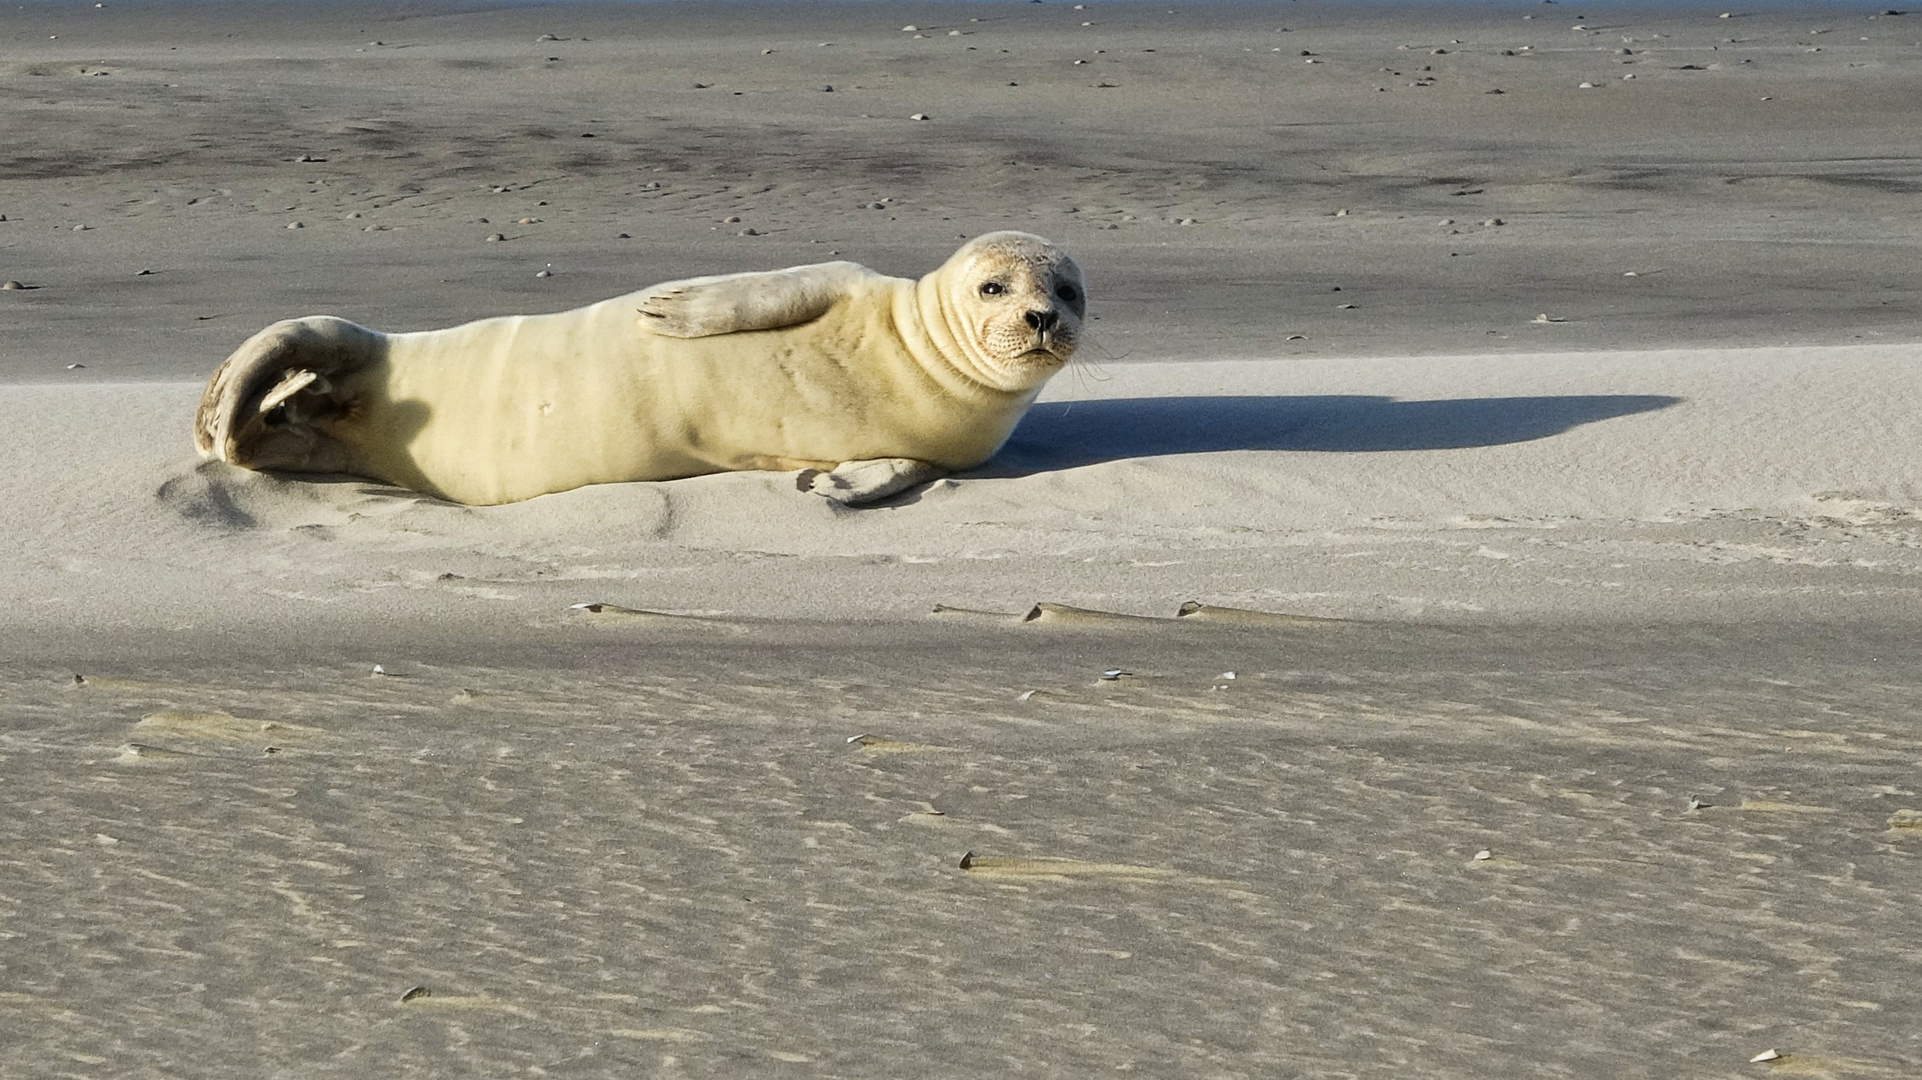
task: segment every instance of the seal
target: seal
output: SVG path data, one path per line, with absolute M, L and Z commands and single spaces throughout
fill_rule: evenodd
M 473 506 L 506 503 L 598 483 L 665 480 L 732 470 L 801 470 L 800 486 L 847 506 L 876 501 L 987 460 L 997 451 L 1043 386 L 1075 350 L 1085 313 L 1085 288 L 1079 266 L 1057 246 L 1030 233 L 994 232 L 967 242 L 937 270 L 917 280 L 888 277 L 848 261 L 674 281 L 573 310 L 543 315 L 496 317 L 439 330 L 386 334 L 328 315 L 276 322 L 245 342 L 212 375 L 196 414 L 195 441 L 201 455 L 251 469 L 360 475 Z

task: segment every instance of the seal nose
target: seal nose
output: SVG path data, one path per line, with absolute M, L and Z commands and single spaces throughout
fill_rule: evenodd
M 1052 330 L 1057 323 L 1059 318 L 1058 313 L 1052 310 L 1031 310 L 1024 315 L 1026 324 L 1038 331 L 1045 333 Z

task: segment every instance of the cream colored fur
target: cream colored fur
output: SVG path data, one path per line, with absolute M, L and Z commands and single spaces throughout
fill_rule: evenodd
M 252 468 L 363 475 L 468 504 L 500 504 L 595 483 L 670 479 L 735 469 L 820 470 L 808 487 L 846 504 L 872 501 L 986 460 L 999 448 L 1041 387 L 1074 350 L 1086 304 L 1079 268 L 1052 243 L 1024 233 L 994 233 L 969 242 L 935 272 L 915 281 L 887 277 L 846 262 L 672 282 L 563 313 L 487 319 L 442 330 L 388 335 L 325 315 L 276 323 L 242 345 L 212 377 L 195 420 L 201 454 Z

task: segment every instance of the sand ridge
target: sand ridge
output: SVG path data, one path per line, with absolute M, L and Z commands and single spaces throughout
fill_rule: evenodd
M 1342 620 L 1901 618 L 1913 604 L 1922 466 L 1905 434 L 1921 393 L 1907 348 L 1852 349 L 1698 350 L 1546 356 L 1114 365 L 1062 375 L 993 462 L 874 510 L 847 512 L 795 490 L 791 474 L 738 473 L 657 484 L 602 485 L 495 508 L 461 507 L 363 480 L 277 477 L 194 460 L 184 432 L 197 388 L 184 384 L 0 388 L 0 407 L 21 468 L 0 483 L 14 510 L 0 524 L 17 557 L 4 580 L 6 622 L 23 630 L 223 624 L 234 618 L 259 629 L 382 618 L 556 629 L 675 618 L 686 633 L 735 633 L 703 618 L 945 620 L 1059 604 L 1038 626 L 1076 620 L 1072 608 L 1173 620 L 1180 604 Z

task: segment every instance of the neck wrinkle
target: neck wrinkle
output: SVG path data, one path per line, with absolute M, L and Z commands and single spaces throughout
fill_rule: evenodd
M 905 290 L 912 309 L 913 321 L 921 336 L 927 340 L 932 350 L 928 355 L 950 358 L 940 371 L 929 371 L 932 377 L 956 390 L 1005 397 L 1018 397 L 1023 391 L 1006 389 L 985 377 L 986 372 L 978 357 L 968 347 L 964 335 L 958 334 L 948 320 L 948 313 L 935 280 L 939 271 L 918 279 L 911 290 Z

